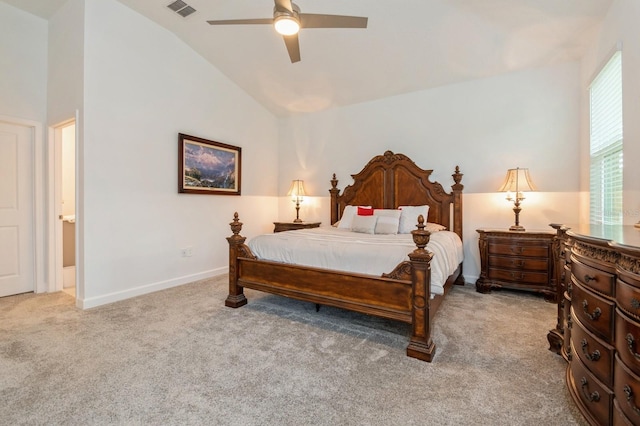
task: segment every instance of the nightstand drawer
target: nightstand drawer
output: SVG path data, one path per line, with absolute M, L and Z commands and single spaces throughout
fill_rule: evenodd
M 489 268 L 498 268 L 516 270 L 541 271 L 545 272 L 548 271 L 549 265 L 549 260 L 545 258 L 533 258 L 517 257 L 497 256 L 489 256 Z
M 548 285 L 549 281 L 549 277 L 547 273 L 525 271 L 519 270 L 509 270 L 505 269 L 491 268 L 488 274 L 489 279 L 509 281 L 516 283 L 527 283 Z
M 549 247 L 538 244 L 533 245 L 517 244 L 491 244 L 489 247 L 489 255 L 500 255 L 537 257 L 548 258 L 549 256 Z

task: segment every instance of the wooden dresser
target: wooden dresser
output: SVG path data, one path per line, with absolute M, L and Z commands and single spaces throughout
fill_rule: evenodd
M 544 294 L 547 300 L 555 302 L 557 294 L 553 270 L 552 244 L 556 234 L 551 231 L 519 231 L 478 229 L 481 266 L 480 278 L 476 281 L 476 288 L 478 292 L 485 293 L 490 292 L 492 288 L 508 288 L 532 291 Z
M 549 332 L 550 349 L 560 353 L 568 362 L 566 381 L 570 394 L 587 421 L 594 425 L 640 425 L 640 231 L 631 227 L 610 227 L 596 226 L 566 227 L 559 225 L 552 225 L 557 231 L 557 239 L 554 252 L 559 282 L 559 302 L 557 327 Z

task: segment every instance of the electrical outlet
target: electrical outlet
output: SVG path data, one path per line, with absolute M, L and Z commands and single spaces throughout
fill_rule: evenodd
M 182 249 L 181 250 L 182 257 L 191 257 L 193 253 L 193 248 L 190 246 Z

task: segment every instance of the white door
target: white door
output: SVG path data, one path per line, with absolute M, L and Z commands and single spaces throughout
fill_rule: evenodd
M 0 122 L 0 297 L 10 295 L 34 291 L 35 287 L 34 279 L 35 257 L 34 237 L 33 162 L 34 137 L 32 128 L 15 124 Z

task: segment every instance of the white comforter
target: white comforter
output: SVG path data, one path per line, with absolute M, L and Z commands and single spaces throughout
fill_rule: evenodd
M 321 227 L 319 228 L 299 230 L 260 235 L 250 240 L 248 244 L 251 250 L 259 259 L 379 276 L 392 271 L 399 263 L 409 260 L 408 256 L 416 247 L 410 234 L 385 235 L 357 233 L 332 227 Z M 431 234 L 427 249 L 434 254 L 431 264 L 431 294 L 442 294 L 446 278 L 453 273 L 463 259 L 463 245 L 457 234 L 449 231 L 439 231 Z

